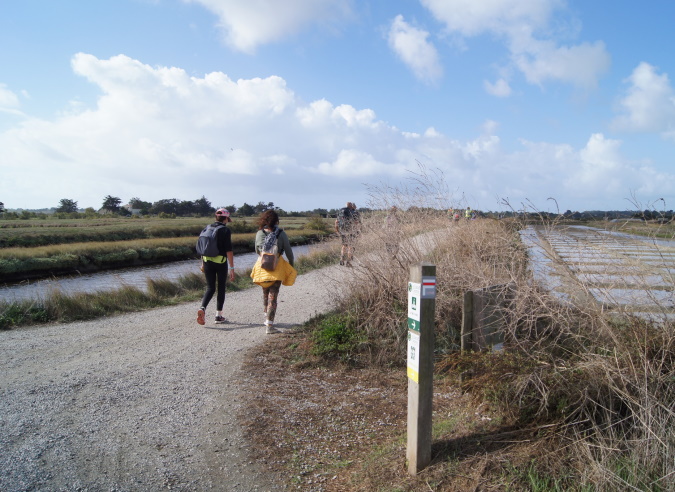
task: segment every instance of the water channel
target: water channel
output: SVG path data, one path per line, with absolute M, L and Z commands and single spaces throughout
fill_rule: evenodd
M 22 300 L 43 298 L 56 289 L 68 294 L 112 290 L 125 286 L 132 286 L 145 291 L 148 279 L 162 279 L 175 280 L 189 273 L 199 273 L 199 261 L 194 259 L 141 267 L 112 270 L 89 274 L 68 276 L 10 284 L 0 286 L 0 300 L 12 302 Z M 258 257 L 254 252 L 235 255 L 235 272 L 240 275 L 253 266 Z M 296 259 L 307 254 L 320 246 L 302 245 L 293 247 L 293 252 Z

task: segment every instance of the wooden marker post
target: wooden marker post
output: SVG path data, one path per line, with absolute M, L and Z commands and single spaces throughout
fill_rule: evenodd
M 415 475 L 431 463 L 433 378 L 434 358 L 434 328 L 436 285 L 436 266 L 428 263 L 421 263 L 412 267 L 408 287 L 408 352 L 407 359 L 408 393 L 407 442 L 407 456 L 409 473 Z

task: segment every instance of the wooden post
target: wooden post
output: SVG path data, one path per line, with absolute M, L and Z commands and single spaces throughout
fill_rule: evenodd
M 421 263 L 411 267 L 408 288 L 408 406 L 407 429 L 407 456 L 409 473 L 415 475 L 431 463 L 432 423 L 433 374 L 434 362 L 434 329 L 436 286 L 436 266 L 428 263 Z
M 473 291 L 469 290 L 464 293 L 463 304 L 461 334 L 461 353 L 465 353 L 473 348 L 473 312 L 474 308 Z

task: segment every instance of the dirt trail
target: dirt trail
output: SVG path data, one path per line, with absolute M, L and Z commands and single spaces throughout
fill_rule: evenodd
M 203 490 L 210 489 L 231 491 L 278 490 L 279 486 L 247 457 L 247 446 L 236 420 L 248 396 L 239 393 L 237 379 L 244 352 L 270 335 L 264 334 L 261 292 L 259 288 L 226 294 L 225 315 L 229 324 L 214 325 L 215 299 L 209 307 L 206 327 L 195 323 L 197 302 L 90 321 L 0 332 L 0 490 Z M 281 288 L 277 322 L 281 329 L 289 329 L 330 308 L 331 278 L 339 277 L 345 268 L 331 267 L 299 276 L 294 286 Z

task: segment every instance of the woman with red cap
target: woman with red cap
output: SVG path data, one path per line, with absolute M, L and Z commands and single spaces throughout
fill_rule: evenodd
M 223 310 L 224 305 L 229 264 L 229 280 L 234 281 L 234 263 L 231 239 L 231 231 L 225 224 L 231 222 L 229 211 L 220 207 L 215 214 L 216 222 L 210 225 L 216 229 L 215 235 L 219 254 L 215 256 L 202 256 L 202 270 L 206 277 L 207 287 L 201 302 L 201 306 L 197 314 L 197 322 L 201 325 L 205 324 L 206 309 L 216 290 L 216 282 L 217 284 L 216 312 L 215 323 L 224 323 Z

